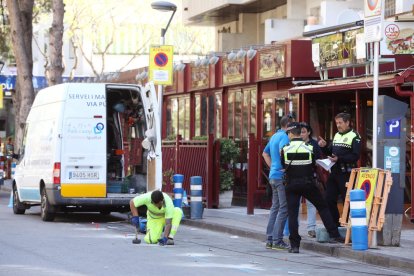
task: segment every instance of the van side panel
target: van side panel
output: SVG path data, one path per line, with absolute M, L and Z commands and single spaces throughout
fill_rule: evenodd
M 61 196 L 66 198 L 70 197 L 75 198 L 101 198 L 106 197 L 106 128 L 106 110 L 105 85 L 101 84 L 86 86 L 80 84 L 78 85 L 72 85 L 68 87 L 63 119 L 62 134 L 61 169 Z
M 21 201 L 40 202 L 40 184 L 41 182 L 50 187 L 53 182 L 52 173 L 54 163 L 59 156 L 56 156 L 57 149 L 60 149 L 60 142 L 58 136 L 59 123 L 61 116 L 61 112 L 63 104 L 63 89 L 60 87 L 53 90 L 49 88 L 39 92 L 33 104 L 26 123 L 27 131 L 25 139 L 26 143 L 23 153 L 16 168 L 16 173 L 15 178 Z

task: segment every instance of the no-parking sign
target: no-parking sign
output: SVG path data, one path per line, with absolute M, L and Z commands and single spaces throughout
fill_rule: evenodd
M 357 188 L 360 189 L 364 190 L 366 195 L 366 201 L 367 219 L 369 219 L 371 210 L 374 193 L 378 176 L 378 169 L 361 168 L 360 171 L 357 184 Z
M 154 84 L 167 85 L 173 85 L 173 46 L 169 45 L 163 45 L 161 46 L 151 46 L 150 49 L 149 74 L 149 81 L 153 81 Z

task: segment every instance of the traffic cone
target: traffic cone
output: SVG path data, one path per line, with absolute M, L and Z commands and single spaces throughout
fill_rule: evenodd
M 13 206 L 13 192 L 12 190 L 9 201 L 8 208 L 12 208 Z

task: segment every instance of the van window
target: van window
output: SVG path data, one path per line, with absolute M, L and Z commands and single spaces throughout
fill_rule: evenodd
M 24 132 L 21 146 L 19 152 L 19 160 L 22 160 L 25 152 L 25 148 L 27 139 L 27 135 L 29 127 L 29 125 L 27 122 L 25 128 Z

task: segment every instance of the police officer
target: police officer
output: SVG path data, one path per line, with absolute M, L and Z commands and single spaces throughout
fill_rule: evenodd
M 328 148 L 326 141 L 320 137 L 318 144 L 331 161 L 336 162 L 332 168 L 326 184 L 326 189 L 325 198 L 329 207 L 334 222 L 339 226 L 339 212 L 337 206 L 338 195 L 341 195 L 342 199 L 345 200 L 346 192 L 347 189 L 345 185 L 349 179 L 351 170 L 357 166 L 357 162 L 360 156 L 360 147 L 361 139 L 358 133 L 353 130 L 350 125 L 351 119 L 351 115 L 348 113 L 340 113 L 334 117 L 338 131 L 335 135 L 331 144 Z
M 301 135 L 301 123 L 293 122 L 288 124 L 287 131 L 289 137 L 290 143 L 283 148 L 281 156 L 285 169 L 285 174 L 286 196 L 288 207 L 288 216 L 290 236 L 289 237 L 291 247 L 289 253 L 299 253 L 299 249 L 301 237 L 298 232 L 298 215 L 301 195 L 311 202 L 316 207 L 325 226 L 330 236 L 329 242 L 344 242 L 344 240 L 340 235 L 337 227 L 332 219 L 327 205 L 320 191 L 317 187 L 314 178 L 314 170 L 315 162 L 313 151 L 313 146 L 302 140 Z

